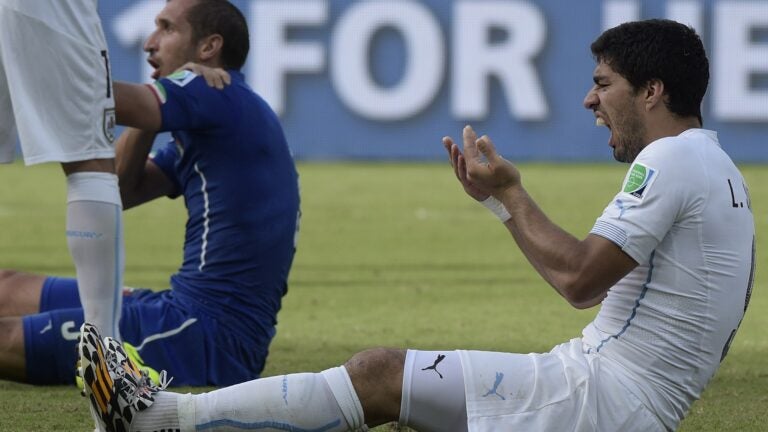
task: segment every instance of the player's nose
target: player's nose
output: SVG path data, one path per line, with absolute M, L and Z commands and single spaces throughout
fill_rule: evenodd
M 157 31 L 154 31 L 146 40 L 143 46 L 143 50 L 146 52 L 151 53 L 157 50 Z
M 599 103 L 599 99 L 595 90 L 595 87 L 592 87 L 588 92 L 585 97 L 583 101 L 583 105 L 585 109 L 591 110 L 595 109 Z

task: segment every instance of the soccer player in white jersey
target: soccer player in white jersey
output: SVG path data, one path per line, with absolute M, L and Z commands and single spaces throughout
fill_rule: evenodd
M 715 132 L 703 129 L 700 107 L 709 80 L 708 61 L 701 41 L 692 28 L 665 19 L 625 23 L 602 34 L 591 46 L 597 65 L 584 104 L 611 133 L 608 143 L 618 161 L 631 163 L 621 188 L 584 239 L 577 239 L 551 222 L 526 192 L 517 167 L 497 154 L 489 136 L 477 137 L 471 126 L 463 130 L 463 151 L 448 136 L 443 140 L 456 175 L 466 192 L 497 214 L 537 272 L 576 309 L 602 305 L 597 317 L 575 338 L 541 354 L 375 349 L 358 353 L 343 366 L 312 374 L 294 374 L 260 379 L 198 395 L 170 393 L 151 386 L 132 369 L 119 344 L 87 327 L 80 355 L 91 363 L 84 379 L 106 389 L 108 430 L 214 430 L 227 429 L 355 431 L 395 420 L 419 431 L 660 431 L 676 429 L 690 407 L 701 394 L 725 356 L 748 306 L 754 272 L 754 223 L 746 184 L 735 165 L 721 148 Z
M 0 163 L 8 163 L 14 160 L 17 132 L 20 140 L 25 163 L 29 165 L 48 162 L 60 162 L 67 179 L 66 238 L 74 263 L 86 320 L 95 324 L 105 333 L 119 339 L 118 324 L 120 313 L 124 253 L 122 227 L 122 207 L 114 161 L 114 130 L 116 115 L 106 43 L 97 11 L 97 0 L 0 0 Z

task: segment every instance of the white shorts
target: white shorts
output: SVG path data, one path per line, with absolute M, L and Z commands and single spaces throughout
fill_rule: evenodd
M 543 354 L 520 354 L 468 351 L 459 351 L 463 370 L 468 427 L 469 432 L 502 431 L 598 431 L 649 432 L 667 430 L 658 418 L 651 412 L 613 376 L 613 372 L 600 369 L 600 356 L 593 354 L 584 354 L 581 339 L 574 339 Z
M 0 162 L 11 162 L 14 157 L 17 131 L 20 140 L 25 163 L 29 165 L 45 162 L 69 162 L 96 159 L 114 158 L 114 137 L 115 113 L 106 43 L 99 19 L 96 0 L 0 0 Z

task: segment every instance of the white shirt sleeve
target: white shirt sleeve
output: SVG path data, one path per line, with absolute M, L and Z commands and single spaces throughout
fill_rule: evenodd
M 647 261 L 651 253 L 664 238 L 676 222 L 689 213 L 693 199 L 698 193 L 695 189 L 698 161 L 688 155 L 687 160 L 681 161 L 680 147 L 675 145 L 676 138 L 665 138 L 657 141 L 645 148 L 631 165 L 622 185 L 622 189 L 605 209 L 592 228 L 591 233 L 611 240 L 638 263 Z

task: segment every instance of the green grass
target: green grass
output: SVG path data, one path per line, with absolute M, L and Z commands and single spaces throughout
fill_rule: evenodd
M 465 196 L 445 164 L 360 164 L 300 164 L 303 216 L 297 256 L 265 375 L 302 371 L 317 371 L 339 364 L 361 349 L 378 345 L 427 349 L 464 348 L 521 352 L 549 350 L 555 344 L 580 335 L 580 330 L 598 310 L 578 311 L 569 307 L 528 265 L 503 227 L 486 211 Z M 73 270 L 63 237 L 65 188 L 63 176 L 57 166 L 24 168 L 18 164 L 0 167 L 0 224 L 4 228 L 0 245 L 0 267 L 24 269 L 28 271 L 72 275 Z M 764 290 L 766 275 L 759 264 L 751 306 L 725 362 L 700 401 L 695 403 L 681 431 L 768 431 L 768 340 L 763 336 L 768 324 L 768 295 Z M 521 166 L 525 186 L 551 218 L 578 237 L 584 236 L 619 187 L 626 165 L 576 165 L 526 164 Z M 125 213 L 127 259 L 125 280 L 128 285 L 164 288 L 181 257 L 184 211 L 182 201 L 163 200 Z M 0 430 L 88 430 L 92 425 L 85 402 L 73 387 L 35 387 L 0 381 Z M 768 235 L 768 168 L 760 166 L 744 166 L 744 172 L 750 184 L 759 240 Z M 768 255 L 765 241 L 758 241 L 759 263 Z

